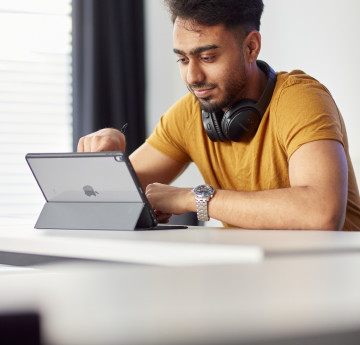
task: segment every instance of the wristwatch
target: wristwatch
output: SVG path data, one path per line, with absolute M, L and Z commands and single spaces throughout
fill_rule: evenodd
M 195 196 L 196 203 L 197 209 L 197 217 L 199 221 L 207 221 L 210 219 L 208 215 L 208 203 L 213 196 L 215 192 L 214 188 L 211 186 L 206 184 L 204 185 L 200 185 L 196 187 L 193 189 L 193 193 Z

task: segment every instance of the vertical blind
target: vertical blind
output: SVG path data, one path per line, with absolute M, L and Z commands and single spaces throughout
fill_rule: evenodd
M 29 152 L 68 152 L 72 150 L 72 105 L 71 34 L 72 30 L 71 13 L 71 0 L 0 0 L 0 165 L 0 217 L 36 217 L 41 209 L 44 199 L 25 161 L 25 154 Z

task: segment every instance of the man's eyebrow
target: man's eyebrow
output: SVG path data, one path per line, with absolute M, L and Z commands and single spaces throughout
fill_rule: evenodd
M 212 50 L 219 48 L 219 46 L 215 45 L 207 45 L 203 46 L 196 48 L 189 53 L 189 55 L 195 55 L 201 53 L 205 51 Z M 175 48 L 173 50 L 175 54 L 177 54 L 185 56 L 187 55 L 185 52 Z

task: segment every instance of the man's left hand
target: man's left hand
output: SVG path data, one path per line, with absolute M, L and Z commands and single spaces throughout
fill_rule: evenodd
M 195 198 L 192 192 L 192 188 L 181 188 L 159 183 L 152 183 L 147 186 L 146 191 L 146 195 L 150 203 L 154 209 L 157 216 L 159 222 L 167 222 L 171 214 L 181 214 L 192 211 L 196 211 L 196 207 Z

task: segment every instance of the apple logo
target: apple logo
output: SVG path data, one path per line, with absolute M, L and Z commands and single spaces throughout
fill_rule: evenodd
M 91 197 L 93 194 L 96 198 L 96 194 L 100 194 L 96 191 L 94 191 L 93 187 L 89 185 L 85 185 L 83 188 L 84 191 L 87 196 Z

